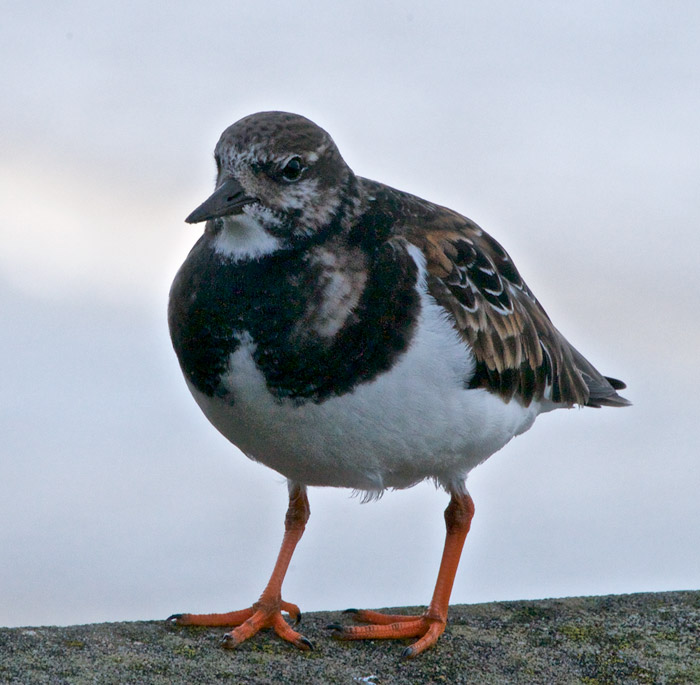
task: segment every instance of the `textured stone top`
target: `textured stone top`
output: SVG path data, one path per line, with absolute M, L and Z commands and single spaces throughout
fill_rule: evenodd
M 588 683 L 700 683 L 700 590 L 601 597 L 505 602 L 451 607 L 449 627 L 436 646 L 415 660 L 400 660 L 402 645 L 395 642 L 341 643 L 328 638 L 324 626 L 348 619 L 338 612 L 309 613 L 303 616 L 303 630 L 317 648 L 308 654 L 296 650 L 266 631 L 232 652 L 217 646 L 224 629 L 174 627 L 162 622 L 109 623 L 79 626 L 0 629 L 0 682 L 27 685 L 42 683 L 80 685 L 84 683 L 111 684 L 280 684 L 372 683 L 378 685 L 422 683 Z

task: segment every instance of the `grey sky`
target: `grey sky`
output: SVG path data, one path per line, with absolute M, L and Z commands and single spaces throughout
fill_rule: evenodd
M 0 397 L 0 625 L 157 618 L 178 611 L 229 610 L 251 603 L 265 584 L 281 537 L 287 491 L 280 476 L 245 459 L 208 425 L 186 391 L 167 337 L 165 310 L 169 282 L 200 229 L 182 220 L 212 190 L 212 149 L 222 129 L 243 115 L 262 109 L 288 109 L 310 117 L 329 131 L 355 171 L 462 211 L 502 242 L 558 327 L 602 372 L 627 380 L 632 410 L 574 411 L 550 414 L 469 476 L 477 511 L 453 594 L 453 602 L 683 588 L 700 586 L 698 416 L 700 314 L 700 122 L 700 6 L 695 2 L 445 2 L 433 7 L 406 2 L 169 3 L 5 3 L 0 31 L 0 296 L 3 393 Z M 311 490 L 312 518 L 285 582 L 285 595 L 304 610 L 427 603 L 443 542 L 444 495 L 426 484 L 363 506 L 340 490 Z

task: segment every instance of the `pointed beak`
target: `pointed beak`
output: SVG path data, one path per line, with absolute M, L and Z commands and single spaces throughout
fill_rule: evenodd
M 187 223 L 194 224 L 211 219 L 240 213 L 245 205 L 255 201 L 255 199 L 246 195 L 243 188 L 237 180 L 232 178 L 227 180 L 219 187 L 215 190 L 213 194 L 191 213 L 185 220 Z

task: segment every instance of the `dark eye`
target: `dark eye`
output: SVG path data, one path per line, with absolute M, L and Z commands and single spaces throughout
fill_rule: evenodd
M 282 175 L 284 179 L 290 182 L 293 182 L 299 179 L 304 169 L 302 161 L 300 157 L 294 157 L 288 161 L 282 170 Z

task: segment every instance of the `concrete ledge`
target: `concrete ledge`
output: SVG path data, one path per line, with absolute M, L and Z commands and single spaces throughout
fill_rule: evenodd
M 390 641 L 340 643 L 329 638 L 324 628 L 329 623 L 348 620 L 339 611 L 304 614 L 301 632 L 315 644 L 314 652 L 301 653 L 266 631 L 232 652 L 217 646 L 224 629 L 172 627 L 164 622 L 109 623 L 79 626 L 0 629 L 0 682 L 15 684 L 146 684 L 207 683 L 295 684 L 370 683 L 385 685 L 419 683 L 588 683 L 700 683 L 700 590 L 598 597 L 509 602 L 451 606 L 450 623 L 438 646 L 412 661 L 400 660 L 403 644 Z

